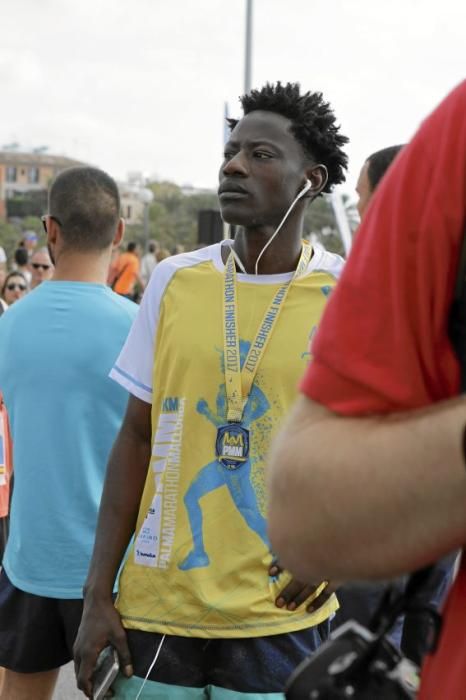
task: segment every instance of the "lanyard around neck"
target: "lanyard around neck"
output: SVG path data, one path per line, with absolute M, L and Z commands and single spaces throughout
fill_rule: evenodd
M 236 274 L 234 257 L 231 251 L 225 264 L 223 306 L 224 346 L 224 365 L 227 406 L 227 422 L 241 422 L 244 410 L 256 376 L 257 371 L 284 305 L 292 283 L 305 273 L 307 269 L 312 256 L 312 247 L 308 242 L 303 242 L 301 255 L 292 279 L 282 284 L 275 294 L 264 315 L 255 338 L 250 347 L 242 368 L 240 357 Z

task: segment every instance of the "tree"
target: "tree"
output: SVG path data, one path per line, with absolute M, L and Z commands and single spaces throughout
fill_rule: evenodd
M 20 242 L 25 231 L 32 230 L 36 232 L 38 236 L 38 247 L 45 245 L 46 239 L 41 220 L 37 217 L 28 216 L 22 219 L 17 218 L 11 219 L 7 222 L 0 221 L 0 246 L 4 248 L 9 262 L 13 259 L 14 253 Z
M 199 211 L 203 209 L 218 209 L 218 200 L 215 193 L 206 193 L 184 194 L 179 186 L 171 182 L 164 181 L 148 183 L 147 187 L 154 193 L 154 200 L 149 206 L 149 239 L 156 239 L 161 246 L 171 250 L 179 243 L 188 249 L 194 247 L 197 243 L 197 224 Z M 142 225 L 128 227 L 127 237 L 144 245 L 144 230 Z
M 323 196 L 316 199 L 308 208 L 306 212 L 304 227 L 306 234 L 310 235 L 311 240 L 316 240 L 320 243 L 328 250 L 344 256 L 345 252 L 342 240 L 338 228 L 330 198 L 330 197 Z M 354 205 L 349 204 L 349 197 L 344 194 L 343 199 L 351 230 L 354 231 L 358 221 L 354 215 Z

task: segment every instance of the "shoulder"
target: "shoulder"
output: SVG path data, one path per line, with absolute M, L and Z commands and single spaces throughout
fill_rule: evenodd
M 309 266 L 309 272 L 324 272 L 332 276 L 336 279 L 339 279 L 346 261 L 340 255 L 327 251 L 321 244 L 313 244 L 313 249 L 314 253 Z
M 219 254 L 221 246 L 221 243 L 217 243 L 210 246 L 207 246 L 194 251 L 179 254 L 171 256 L 159 262 L 157 266 L 158 271 L 164 270 L 165 268 L 174 270 L 181 269 L 185 267 L 191 267 L 215 259 Z
M 221 259 L 221 244 L 218 243 L 195 251 L 172 256 L 161 261 L 155 266 L 147 291 L 151 293 L 163 292 L 168 285 L 177 274 L 182 270 L 195 267 L 211 261 L 214 262 L 218 259 Z
M 115 309 L 119 311 L 126 316 L 132 321 L 136 316 L 139 308 L 137 304 L 125 297 L 118 294 L 109 288 L 107 288 L 109 304 L 110 303 L 113 305 Z
M 31 329 L 39 321 L 40 311 L 42 304 L 37 302 L 38 289 L 30 292 L 24 297 L 16 302 L 12 305 L 6 306 L 3 312 L 0 316 L 0 343 L 7 342 L 8 338 L 17 338 L 25 334 L 30 337 Z

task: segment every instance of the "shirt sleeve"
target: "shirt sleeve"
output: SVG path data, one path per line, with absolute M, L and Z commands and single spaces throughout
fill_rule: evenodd
M 159 265 L 158 274 L 153 274 L 146 289 L 138 312 L 122 350 L 110 373 L 110 377 L 116 381 L 136 397 L 148 403 L 152 403 L 152 385 L 153 367 L 155 359 L 155 343 L 161 303 L 165 289 L 171 277 L 171 273 L 168 265 Z
M 312 348 L 314 358 L 301 385 L 301 390 L 310 398 L 341 414 L 381 413 L 416 408 L 447 398 L 457 393 L 459 388 L 459 366 L 448 336 L 448 320 L 465 222 L 466 180 L 466 82 L 453 91 L 424 123 L 411 143 L 404 148 L 382 182 L 357 233 L 354 246 L 339 283 L 328 304 Z

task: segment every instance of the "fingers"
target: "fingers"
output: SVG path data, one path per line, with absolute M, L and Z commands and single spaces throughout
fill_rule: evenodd
M 95 653 L 85 650 L 80 655 L 76 650 L 74 653 L 74 663 L 77 686 L 89 699 L 92 695 L 92 677 L 97 657 L 100 651 L 96 649 Z
M 281 573 L 282 573 L 283 569 L 280 565 L 278 561 L 278 559 L 274 558 L 269 568 L 268 573 L 269 577 L 275 578 L 276 577 Z
M 79 653 L 75 645 L 74 654 L 74 661 L 77 686 L 88 698 L 92 697 L 93 683 L 93 676 L 98 656 L 103 647 L 101 649 L 97 646 L 92 647 L 85 645 L 81 645 Z
M 125 676 L 129 677 L 133 675 L 132 661 L 127 641 L 127 637 L 123 627 L 120 624 L 120 629 L 116 631 L 112 634 L 110 642 L 117 652 L 119 658 L 120 668 Z
M 109 644 L 117 651 L 120 668 L 126 677 L 133 675 L 132 663 L 125 632 L 118 614 L 111 603 L 106 609 L 99 609 L 92 614 L 84 615 L 73 650 L 76 676 L 78 688 L 88 697 L 92 696 L 93 677 L 98 656 L 102 649 Z
M 327 584 L 323 590 L 307 607 L 307 612 L 311 613 L 315 612 L 323 606 L 335 592 L 338 588 L 338 584 L 334 583 L 326 582 Z
M 275 602 L 277 607 L 281 608 L 285 608 L 290 611 L 294 611 L 311 597 L 322 584 L 315 585 L 313 584 L 305 584 L 297 580 L 293 579 L 280 593 Z M 324 589 L 311 601 L 307 607 L 308 613 L 312 613 L 324 606 L 336 590 L 339 584 L 332 584 L 328 582 L 323 582 L 326 584 Z
M 310 584 L 305 584 L 294 579 L 280 592 L 280 593 L 276 600 L 277 607 L 282 608 L 286 607 L 288 610 L 292 611 L 296 609 L 310 597 L 316 590 L 317 586 Z
M 338 584 L 325 581 L 318 584 L 308 584 L 292 579 L 290 583 L 282 590 L 276 599 L 275 603 L 278 608 L 285 608 L 290 611 L 294 611 L 308 599 L 315 594 L 316 590 L 322 586 L 325 582 L 325 588 L 311 601 L 307 607 L 307 611 L 311 613 L 321 608 L 329 599 L 337 589 Z M 283 569 L 280 565 L 278 559 L 274 557 L 268 571 L 268 575 L 272 578 L 276 578 L 282 573 Z

